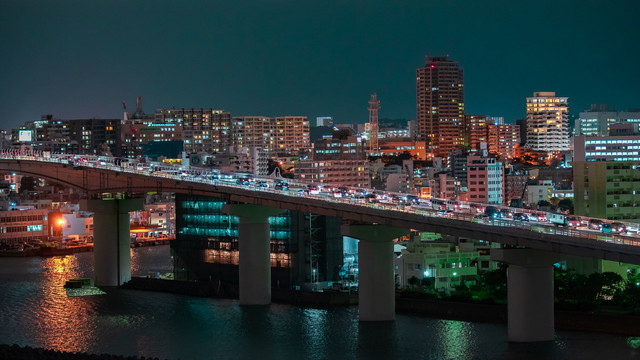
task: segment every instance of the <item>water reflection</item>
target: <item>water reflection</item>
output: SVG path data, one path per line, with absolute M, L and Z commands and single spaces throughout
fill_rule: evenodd
M 90 343 L 95 337 L 95 327 L 85 326 L 91 323 L 88 319 L 96 315 L 91 302 L 84 299 L 68 297 L 63 285 L 67 280 L 85 276 L 80 267 L 78 259 L 73 255 L 55 257 L 43 258 L 40 264 L 42 270 L 41 277 L 40 301 L 37 305 L 32 307 L 29 319 L 31 323 L 27 328 L 35 330 L 33 336 L 41 341 L 44 347 L 67 351 L 87 351 Z M 77 331 L 82 327 L 85 331 Z
M 397 350 L 398 343 L 396 321 L 389 321 L 387 322 L 361 322 L 358 327 L 357 348 L 357 357 L 360 359 L 392 359 L 397 358 L 398 351 Z
M 439 333 L 445 357 L 453 359 L 463 359 L 468 358 L 472 352 L 470 351 L 476 338 L 475 330 L 471 323 L 461 321 L 443 320 L 439 320 Z

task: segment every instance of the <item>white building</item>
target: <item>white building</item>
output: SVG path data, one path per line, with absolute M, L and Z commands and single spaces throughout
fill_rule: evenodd
M 526 146 L 534 150 L 547 152 L 556 151 L 569 151 L 568 113 L 568 97 L 556 97 L 555 92 L 534 92 L 534 97 L 527 97 L 526 109 L 527 113 L 526 124 L 527 143 Z

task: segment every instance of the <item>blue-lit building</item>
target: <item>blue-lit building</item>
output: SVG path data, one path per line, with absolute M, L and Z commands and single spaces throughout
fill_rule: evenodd
M 222 208 L 226 202 L 221 199 L 190 195 L 176 194 L 176 240 L 171 244 L 175 254 L 175 274 L 177 279 L 208 281 L 233 286 L 238 283 L 238 265 L 239 261 L 238 240 L 238 218 L 223 213 Z M 306 283 L 338 280 L 343 261 L 342 237 L 340 231 L 341 220 L 336 218 L 306 214 L 294 211 L 285 211 L 281 214 L 270 218 L 272 286 L 285 288 Z

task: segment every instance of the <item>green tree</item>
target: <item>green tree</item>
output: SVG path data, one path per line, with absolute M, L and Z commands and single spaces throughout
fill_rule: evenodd
M 573 213 L 573 208 L 574 210 L 573 203 L 573 202 L 571 198 L 566 198 L 559 201 L 557 206 L 564 211 L 569 211 L 572 215 Z
M 410 286 L 414 287 L 419 284 L 419 279 L 415 276 L 413 276 L 409 278 L 407 282 Z

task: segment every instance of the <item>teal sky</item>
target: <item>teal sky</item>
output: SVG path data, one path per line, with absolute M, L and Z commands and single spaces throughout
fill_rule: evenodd
M 132 111 L 137 94 L 143 96 L 146 113 L 162 107 L 211 107 L 230 111 L 232 115 L 280 115 L 333 116 L 338 123 L 366 122 L 369 96 L 375 91 L 381 101 L 380 117 L 415 119 L 415 70 L 423 64 L 425 55 L 448 55 L 465 69 L 466 113 L 504 116 L 508 123 L 524 116 L 525 98 L 535 91 L 554 91 L 570 98 L 570 112 L 577 113 L 593 103 L 608 103 L 616 109 L 640 108 L 640 1 L 482 0 L 361 1 L 303 0 L 206 1 L 120 0 L 1 0 L 0 5 L 0 35 L 3 51 L 0 60 L 0 129 L 14 128 L 25 121 L 39 119 L 41 114 L 50 113 L 59 118 L 122 117 L 121 101 L 125 100 Z

